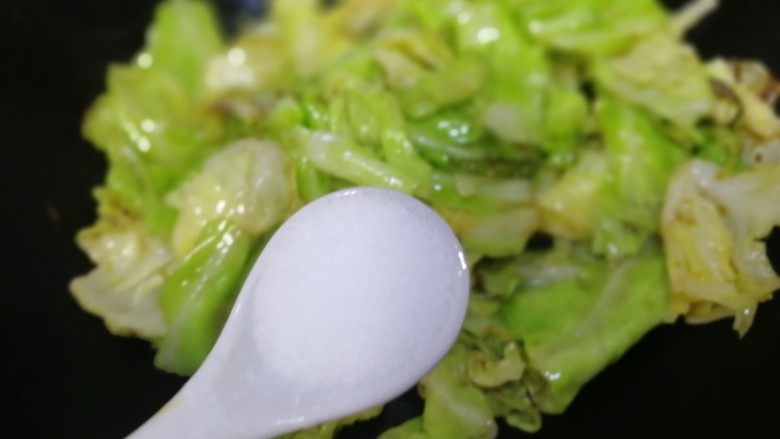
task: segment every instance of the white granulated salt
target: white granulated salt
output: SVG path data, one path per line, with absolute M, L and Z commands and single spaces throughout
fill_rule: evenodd
M 254 337 L 267 370 L 283 379 L 314 386 L 357 385 L 392 376 L 416 359 L 430 357 L 429 349 L 437 334 L 453 326 L 453 316 L 461 322 L 463 310 L 452 310 L 465 302 L 456 294 L 466 294 L 468 272 L 457 240 L 442 220 L 422 203 L 388 190 L 362 188 L 364 192 L 348 191 L 311 203 L 283 226 L 271 240 L 250 276 L 249 285 L 257 296 L 250 310 L 254 318 Z

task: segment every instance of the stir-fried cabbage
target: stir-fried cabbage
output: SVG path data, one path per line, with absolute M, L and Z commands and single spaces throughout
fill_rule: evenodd
M 734 318 L 734 328 L 742 335 L 750 328 L 759 303 L 769 299 L 774 291 L 780 288 L 780 279 L 774 271 L 767 257 L 764 240 L 780 221 L 780 165 L 761 165 L 735 175 L 724 174 L 716 165 L 700 161 L 692 161 L 676 171 L 663 212 L 662 235 L 664 239 L 673 301 L 668 315 L 672 319 L 682 314 L 691 322 L 705 322 L 726 316 Z
M 493 438 L 501 418 L 511 427 L 530 432 L 542 429 L 543 413 L 563 413 L 582 387 L 657 325 L 683 318 L 693 324 L 731 317 L 740 335 L 748 330 L 761 302 L 770 299 L 780 280 L 767 259 L 765 239 L 780 222 L 780 120 L 772 109 L 780 87 L 760 62 L 701 59 L 681 35 L 716 6 L 715 0 L 699 0 L 671 15 L 655 0 L 341 0 L 325 8 L 318 0 L 275 0 L 266 19 L 246 24 L 235 38 L 224 38 L 210 7 L 200 1 L 168 0 L 159 5 L 144 48 L 130 63 L 110 66 L 105 90 L 86 115 L 83 134 L 109 158 L 105 183 L 95 191 L 99 219 L 76 239 L 97 268 L 72 282 L 71 291 L 84 309 L 102 317 L 112 333 L 148 339 L 157 348 L 156 366 L 185 376 L 195 371 L 211 349 L 248 271 L 274 230 L 300 206 L 332 191 L 355 185 L 382 186 L 412 194 L 431 206 L 450 224 L 466 250 L 474 281 L 467 319 L 453 350 L 418 386 L 426 406 L 420 415 L 383 433 L 383 439 Z M 292 438 L 331 438 L 344 426 L 378 415 L 376 408 L 288 436 Z
M 78 237 L 78 243 L 97 266 L 92 272 L 71 282 L 71 290 L 81 306 L 88 311 L 102 316 L 110 330 L 115 334 L 141 337 L 153 340 L 163 338 L 167 330 L 159 304 L 162 287 L 176 265 L 173 253 L 159 240 L 150 236 L 135 224 L 111 224 L 103 222 L 81 232 Z

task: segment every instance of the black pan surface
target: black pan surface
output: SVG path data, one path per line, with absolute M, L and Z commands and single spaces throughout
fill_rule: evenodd
M 184 382 L 152 368 L 153 350 L 145 342 L 111 336 L 98 319 L 81 311 L 66 290 L 69 279 L 91 267 L 72 242 L 76 230 L 95 220 L 90 188 L 100 183 L 106 166 L 102 156 L 80 138 L 80 123 L 84 110 L 101 90 L 107 62 L 127 60 L 141 45 L 155 0 L 30 0 L 3 2 L 0 6 L 0 279 L 0 436 L 12 438 L 122 438 L 156 411 Z M 740 341 L 726 321 L 699 327 L 679 325 L 660 327 L 649 334 L 621 360 L 588 384 L 564 416 L 548 416 L 537 438 L 628 437 L 660 438 L 668 436 L 750 438 L 780 438 L 780 302 L 763 304 L 752 330 Z M 706 58 L 719 54 L 732 57 L 761 58 L 780 75 L 780 1 L 771 0 L 724 0 L 720 10 L 689 36 Z M 380 418 L 345 431 L 341 438 L 370 438 L 417 413 L 422 405 L 412 392 L 390 404 Z M 519 438 L 528 436 L 502 427 L 501 438 Z M 222 11 L 231 11 L 243 2 L 236 0 L 221 3 Z

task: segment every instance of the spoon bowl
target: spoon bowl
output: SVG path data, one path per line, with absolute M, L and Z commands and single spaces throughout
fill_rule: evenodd
M 215 346 L 198 371 L 160 412 L 130 436 L 134 439 L 148 439 L 178 437 L 239 439 L 277 436 L 384 404 L 409 389 L 441 360 L 456 339 L 464 318 L 468 300 L 469 272 L 459 242 L 445 222 L 425 204 L 400 192 L 376 188 L 353 188 L 330 194 L 304 206 L 283 225 L 269 242 L 250 273 Z

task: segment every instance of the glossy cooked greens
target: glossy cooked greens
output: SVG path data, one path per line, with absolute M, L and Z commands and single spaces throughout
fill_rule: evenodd
M 78 242 L 98 267 L 71 283 L 73 294 L 85 309 L 103 317 L 112 333 L 144 337 L 158 348 L 156 366 L 180 374 L 192 374 L 213 345 L 247 271 L 276 227 L 305 202 L 349 185 L 383 186 L 410 193 L 427 202 L 449 222 L 468 254 L 474 281 L 468 315 L 461 336 L 449 355 L 419 385 L 426 406 L 422 415 L 384 433 L 383 438 L 491 438 L 497 433 L 496 416 L 526 432 L 540 429 L 543 413 L 562 413 L 586 382 L 614 361 L 656 325 L 683 317 L 697 323 L 731 316 L 740 335 L 748 330 L 758 306 L 780 286 L 762 241 L 780 221 L 780 122 L 771 108 L 779 87 L 759 63 L 716 60 L 705 63 L 681 40 L 685 30 L 716 5 L 712 0 L 701 0 L 671 15 L 654 0 L 344 0 L 325 10 L 317 0 L 279 0 L 272 3 L 267 20 L 248 25 L 235 40 L 223 39 L 210 6 L 196 1 L 168 0 L 159 6 L 144 49 L 131 63 L 110 66 L 106 90 L 87 114 L 83 132 L 110 160 L 105 185 L 95 190 L 99 221 L 78 235 Z M 291 435 L 300 438 L 331 438 L 339 427 L 380 413 L 374 410 Z M 527 246 L 539 234 L 552 237 L 552 246 Z

